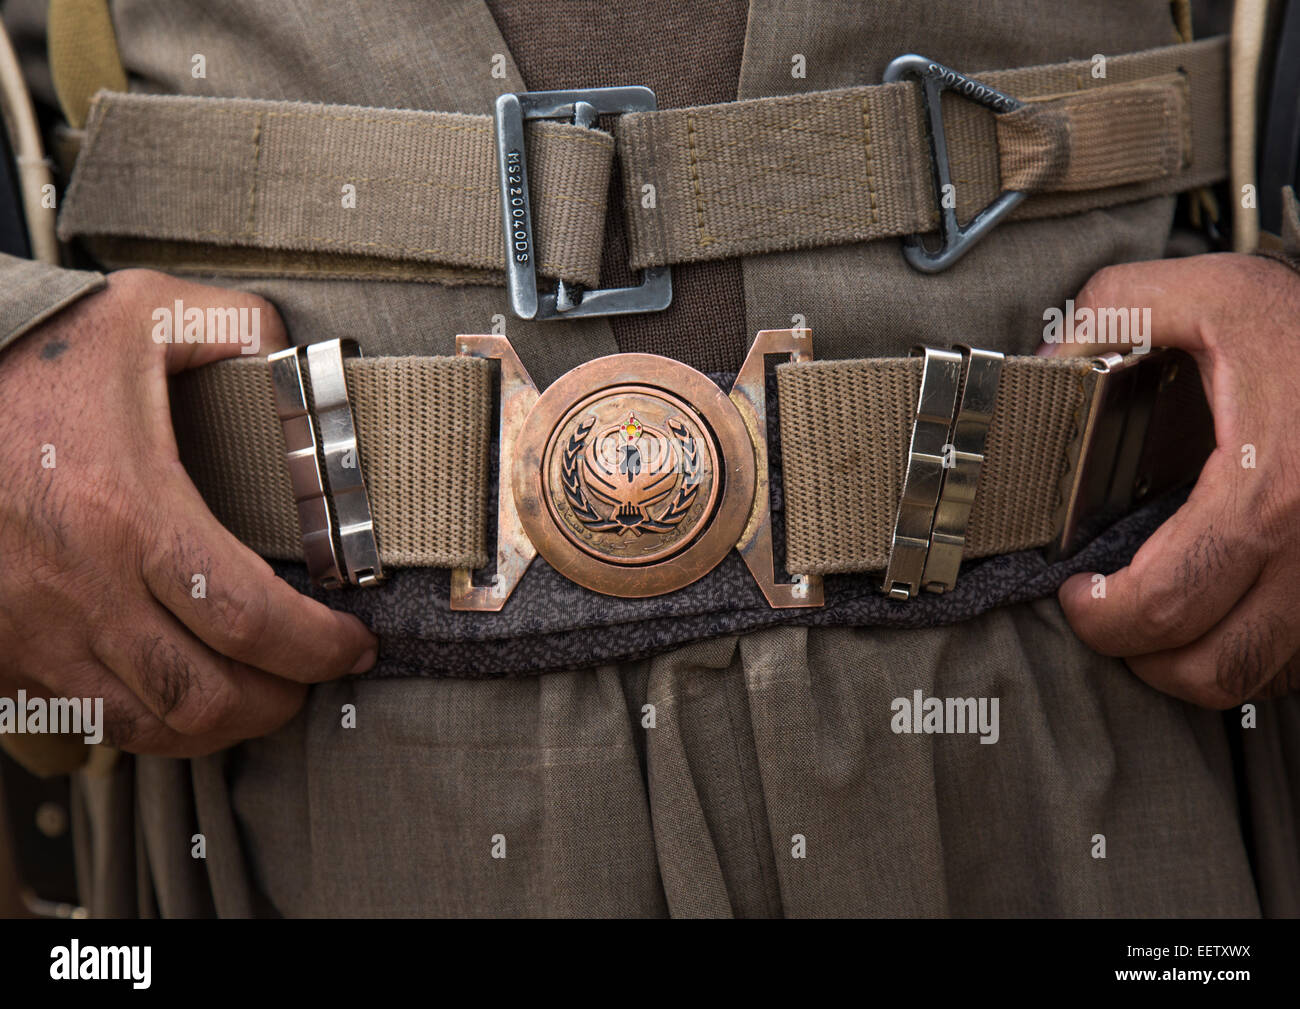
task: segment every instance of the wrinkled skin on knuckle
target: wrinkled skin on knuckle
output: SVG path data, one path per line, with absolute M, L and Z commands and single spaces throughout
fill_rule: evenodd
M 224 679 L 198 677 L 198 685 L 187 697 L 186 703 L 171 714 L 165 721 L 168 726 L 183 735 L 191 737 L 210 736 L 223 731 L 229 726 L 236 712 L 236 698 Z
M 114 695 L 125 691 L 125 687 L 102 665 L 88 653 L 77 660 L 65 663 L 66 672 L 63 684 L 63 696 L 86 698 L 104 698 L 107 711 Z
M 1080 303 L 1106 303 L 1110 293 L 1118 288 L 1122 283 L 1123 272 L 1115 266 L 1104 266 L 1092 274 L 1078 294 L 1076 301 Z
M 95 328 L 102 339 L 131 360 L 158 359 L 166 355 L 166 346 L 152 340 L 153 310 L 158 307 L 169 306 L 175 297 L 179 283 L 167 275 L 144 269 L 127 269 L 109 273 L 107 286 L 93 306 L 98 312 Z
M 266 591 L 261 585 L 238 581 L 232 584 L 209 587 L 208 601 L 214 608 L 214 618 L 222 626 L 224 636 L 230 641 L 231 657 L 242 659 L 256 655 L 268 632 L 269 618 Z
M 1226 533 L 1216 525 L 1210 524 L 1199 530 L 1189 547 L 1178 560 L 1178 577 L 1176 581 L 1167 585 L 1164 592 L 1170 595 L 1184 596 L 1189 592 L 1198 592 L 1212 587 L 1224 570 L 1234 563 L 1241 563 L 1246 559 L 1239 551 L 1246 545 L 1240 542 L 1238 537 L 1230 532 Z M 1170 606 L 1173 600 L 1162 600 L 1162 605 Z
M 119 468 L 99 467 L 85 473 L 85 478 L 74 492 L 75 504 L 81 515 L 76 532 L 83 550 L 96 555 L 111 554 L 115 568 L 136 568 L 148 541 L 157 535 L 159 502 L 157 488 L 150 488 L 148 479 L 128 462 Z
M 142 554 L 140 576 L 159 593 L 159 586 L 168 586 L 181 596 L 190 596 L 194 586 L 194 575 L 202 575 L 206 586 L 213 585 L 213 561 L 211 556 L 178 526 L 168 529 L 154 529 L 148 533 Z
M 145 711 L 129 707 L 114 699 L 105 698 L 104 711 L 103 742 L 110 747 L 136 752 L 149 736 L 150 730 L 155 728 L 160 724 Z
M 1139 596 L 1139 608 L 1135 616 L 1139 625 L 1158 641 L 1176 640 L 1185 635 L 1190 625 L 1190 616 L 1185 592 L 1172 581 L 1166 580 L 1152 587 L 1143 587 Z
M 1276 552 L 1279 546 L 1291 546 L 1293 550 L 1300 544 L 1300 471 L 1288 461 L 1271 460 L 1266 464 L 1275 467 L 1274 472 L 1262 474 L 1262 479 L 1256 481 L 1251 498 L 1251 505 L 1244 523 L 1248 525 L 1254 537 L 1268 544 L 1271 552 Z M 1289 452 L 1294 450 L 1288 446 L 1283 450 Z
M 1225 634 L 1216 651 L 1214 685 L 1227 700 L 1217 707 L 1231 707 L 1254 695 L 1280 671 L 1275 653 L 1284 631 L 1281 619 L 1274 617 L 1258 620 L 1242 620 Z
M 144 268 L 127 268 L 115 271 L 109 275 L 110 285 L 118 289 L 123 297 L 132 300 L 146 300 L 157 292 L 175 283 L 168 275 Z
M 158 634 L 147 634 L 133 637 L 126 651 L 138 678 L 140 695 L 155 713 L 165 719 L 169 718 L 186 702 L 194 688 L 194 675 L 182 653 L 175 643 Z
M 228 683 L 219 676 L 196 669 L 184 652 L 174 641 L 159 635 L 137 638 L 133 650 L 142 697 L 167 727 L 185 736 L 203 736 L 219 730 L 233 711 L 234 699 Z
M 1277 699 L 1300 690 L 1300 653 L 1290 659 L 1261 689 L 1255 696 L 1266 699 Z

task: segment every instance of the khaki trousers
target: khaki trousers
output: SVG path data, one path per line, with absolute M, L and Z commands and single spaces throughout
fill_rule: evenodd
M 83 860 L 95 909 L 112 913 L 343 915 L 923 915 L 1240 916 L 1300 913 L 1300 860 L 1294 843 L 1295 757 L 1300 719 L 1298 699 L 1260 704 L 1256 729 L 1239 729 L 1240 714 L 1197 710 L 1144 686 L 1121 663 L 1091 654 L 1074 640 L 1054 600 L 1009 607 L 946 630 L 890 631 L 784 628 L 704 642 L 627 666 L 504 680 L 402 679 L 338 683 L 314 688 L 305 711 L 278 734 L 202 760 L 127 759 L 105 779 L 81 778 Z M 977 734 L 895 733 L 893 704 L 919 690 L 927 697 L 999 698 L 999 739 L 986 745 Z M 206 860 L 190 857 L 197 833 L 205 835 Z M 355 705 L 355 728 L 344 728 L 346 705 Z

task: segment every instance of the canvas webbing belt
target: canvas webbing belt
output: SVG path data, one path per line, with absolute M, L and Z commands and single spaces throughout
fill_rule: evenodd
M 95 99 L 60 225 L 64 235 L 184 241 L 205 257 L 208 249 L 243 249 L 278 253 L 268 264 L 270 271 L 321 273 L 319 260 L 285 254 L 323 252 L 348 257 L 331 272 L 366 272 L 371 259 L 401 279 L 491 282 L 504 267 L 492 124 L 486 117 L 294 103 L 130 95 L 104 92 Z M 549 276 L 596 285 L 604 231 L 604 212 L 614 146 L 610 135 L 563 123 L 543 122 L 531 126 L 532 171 L 546 199 L 537 201 L 540 271 Z M 345 184 L 355 188 L 356 208 L 345 207 Z M 117 250 L 111 244 L 104 251 L 111 261 Z
M 386 565 L 481 568 L 488 562 L 489 494 L 494 371 L 491 362 L 475 357 L 351 359 L 345 362 L 363 471 L 369 491 L 381 561 Z M 903 484 L 921 373 L 919 358 L 789 363 L 776 368 L 789 570 L 811 574 L 882 570 L 886 564 Z M 249 357 L 215 364 L 176 378 L 173 409 L 183 462 L 216 515 L 241 540 L 269 558 L 302 559 L 303 552 L 268 363 Z M 1041 546 L 1052 540 L 1071 452 L 1095 376 L 1088 360 L 1011 357 L 1004 362 L 964 555 L 976 558 Z M 1161 453 L 1168 458 L 1170 441 L 1188 441 L 1192 412 L 1180 404 L 1152 425 L 1169 428 Z M 1198 381 L 1194 369 L 1185 369 L 1182 380 L 1195 396 Z
M 484 360 L 456 357 L 351 358 L 345 366 L 366 483 L 382 544 L 381 559 L 386 566 L 484 566 L 487 558 L 488 470 L 492 417 L 492 366 Z M 269 365 L 265 359 L 245 357 L 177 376 L 173 386 L 173 418 L 184 465 L 218 518 L 241 540 L 265 556 L 282 559 L 303 559 L 299 520 L 286 466 L 284 437 L 277 415 Z
M 107 264 L 306 275 L 375 276 L 448 282 L 499 282 L 504 263 L 492 121 L 486 116 L 245 100 L 147 96 L 101 91 L 90 105 L 85 139 L 59 224 L 62 239 L 85 238 Z M 540 273 L 589 285 L 597 282 L 613 150 L 622 158 L 632 268 L 637 268 L 899 236 L 934 230 L 938 217 L 918 84 L 904 82 L 695 108 L 629 113 L 613 121 L 612 134 L 556 122 L 530 123 L 529 165 Z M 1225 39 L 1213 39 L 1109 58 L 1101 78 L 1089 60 L 981 74 L 980 79 L 1028 103 L 1000 116 L 950 93 L 943 98 L 958 214 L 970 216 L 1007 188 L 1032 194 L 1014 213 L 1025 218 L 1057 215 L 1200 187 L 1225 175 Z M 344 207 L 343 186 L 355 186 L 355 207 Z M 654 208 L 643 205 L 646 185 L 655 186 Z

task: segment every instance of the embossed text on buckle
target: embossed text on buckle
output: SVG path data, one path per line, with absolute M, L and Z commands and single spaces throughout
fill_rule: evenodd
M 475 335 L 457 336 L 457 354 L 498 359 L 501 365 L 500 440 L 496 573 L 485 583 L 475 584 L 473 572 L 462 568 L 452 573 L 451 608 L 459 610 L 501 610 L 537 552 L 564 577 L 600 593 L 638 599 L 678 590 L 709 573 L 735 546 L 773 607 L 821 606 L 824 598 L 820 576 L 796 576 L 792 582 L 776 580 L 769 489 L 765 376 L 767 355 L 788 355 L 794 361 L 812 360 L 811 333 L 805 330 L 760 331 L 729 396 L 708 377 L 680 362 L 650 354 L 618 354 L 585 363 L 564 375 L 539 395 L 505 336 Z

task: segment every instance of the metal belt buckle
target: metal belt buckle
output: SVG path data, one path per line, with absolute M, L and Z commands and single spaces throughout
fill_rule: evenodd
M 1104 529 L 1143 502 L 1187 481 L 1214 448 L 1213 419 L 1202 404 L 1193 412 L 1193 400 L 1176 405 L 1180 431 L 1179 444 L 1152 451 L 1147 447 L 1147 435 L 1162 397 L 1178 379 L 1195 382 L 1195 364 L 1186 353 L 1156 347 L 1145 354 L 1106 354 L 1094 359 L 1092 381 L 1077 434 L 1069 450 L 1070 462 L 1061 484 L 1061 501 L 1056 518 L 1056 536 L 1045 552 L 1049 562 L 1070 556 Z
M 919 235 L 909 235 L 903 241 L 904 257 L 916 270 L 929 273 L 941 272 L 955 263 L 999 221 L 1025 198 L 1024 191 L 1005 190 L 992 202 L 976 214 L 964 228 L 959 225 L 954 200 L 945 200 L 952 182 L 940 96 L 944 90 L 951 90 L 998 113 L 1010 112 L 1023 107 L 1023 102 L 935 61 L 916 54 L 905 54 L 894 59 L 884 71 L 883 82 L 898 82 L 909 76 L 920 77 L 922 101 L 926 113 L 932 175 L 940 217 L 941 247 L 933 252 L 927 249 Z
M 824 598 L 819 576 L 795 576 L 791 582 L 776 579 L 768 475 L 766 360 L 769 355 L 788 355 L 793 362 L 812 359 L 811 332 L 805 329 L 759 332 L 729 395 L 704 374 L 671 359 L 647 354 L 618 354 L 588 362 L 565 374 L 539 395 L 506 337 L 490 335 L 457 336 L 457 353 L 500 361 L 499 466 L 496 572 L 478 584 L 468 568 L 452 571 L 451 609 L 500 611 L 538 552 L 563 576 L 596 592 L 628 598 L 650 597 L 683 588 L 713 570 L 735 546 L 772 607 L 820 606 Z
M 668 307 L 672 300 L 671 270 L 666 266 L 645 269 L 639 287 L 587 290 L 559 281 L 555 293 L 541 294 L 537 289 L 536 260 L 523 124 L 526 119 L 569 119 L 576 125 L 591 128 L 599 115 L 653 110 L 657 108 L 655 93 L 647 87 L 617 87 L 502 94 L 494 104 L 507 284 L 512 311 L 520 318 L 538 320 L 602 316 L 659 311 Z

